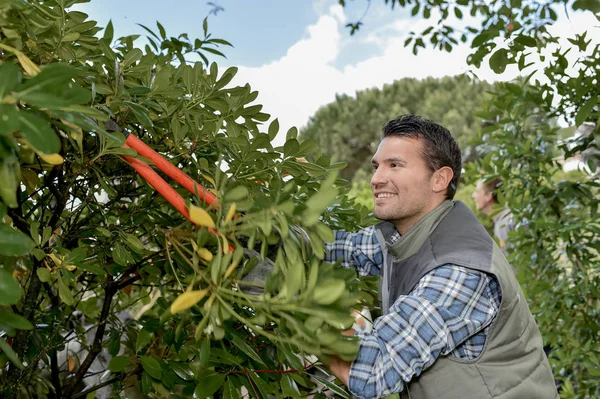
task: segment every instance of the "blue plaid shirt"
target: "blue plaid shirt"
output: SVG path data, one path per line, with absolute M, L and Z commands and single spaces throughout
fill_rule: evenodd
M 374 321 L 373 331 L 362 335 L 358 355 L 351 365 L 348 387 L 351 393 L 361 398 L 377 398 L 402 391 L 406 383 L 434 363 L 439 356 L 450 356 L 465 360 L 474 359 L 482 352 L 490 324 L 498 312 L 501 300 L 500 288 L 496 279 L 491 275 L 451 264 L 446 264 L 425 275 L 408 295 L 400 296 L 387 313 Z M 327 244 L 326 260 L 334 261 L 342 257 L 342 266 L 356 268 L 360 275 L 377 275 L 384 258 L 374 233 L 374 226 L 355 233 L 335 231 L 335 242 Z M 400 236 L 397 232 L 390 241 L 396 241 Z

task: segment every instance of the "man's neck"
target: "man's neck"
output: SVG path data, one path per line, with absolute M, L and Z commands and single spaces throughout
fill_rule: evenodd
M 418 215 L 415 215 L 409 218 L 401 220 L 394 221 L 395 226 L 400 235 L 404 235 L 408 231 L 417 223 L 427 215 L 437 208 L 446 201 L 445 197 L 444 199 L 438 202 L 433 203 L 428 207 L 423 212 Z

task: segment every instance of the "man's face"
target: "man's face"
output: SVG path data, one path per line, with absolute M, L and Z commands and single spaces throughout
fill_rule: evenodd
M 433 197 L 432 184 L 432 175 L 426 166 L 421 154 L 423 144 L 420 140 L 397 137 L 387 137 L 382 140 L 377 151 L 372 160 L 374 172 L 371 182 L 371 186 L 374 197 L 374 214 L 379 219 L 392 222 L 402 234 L 428 212 L 438 205 Z
M 472 197 L 475 201 L 476 206 L 477 210 L 482 210 L 486 208 L 492 204 L 493 198 L 492 194 L 487 190 L 483 181 L 479 181 L 474 192 L 473 191 Z

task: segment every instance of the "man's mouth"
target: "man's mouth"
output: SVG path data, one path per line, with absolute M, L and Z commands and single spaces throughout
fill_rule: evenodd
M 380 199 L 387 198 L 391 198 L 396 196 L 396 194 L 390 193 L 377 193 L 376 195 L 375 193 L 375 198 Z

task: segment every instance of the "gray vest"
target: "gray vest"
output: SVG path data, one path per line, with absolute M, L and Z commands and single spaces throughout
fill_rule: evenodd
M 550 399 L 559 398 L 548 361 L 544 353 L 541 335 L 512 270 L 502 252 L 471 211 L 461 202 L 446 201 L 418 222 L 393 245 L 386 242 L 396 228 L 387 221 L 377 226 L 376 234 L 384 254 L 384 264 L 381 272 L 380 287 L 380 296 L 383 314 L 387 313 L 390 306 L 402 295 L 408 294 L 423 276 L 438 267 L 449 263 L 495 275 L 500 285 L 502 298 L 499 312 L 488 331 L 485 347 L 479 357 L 473 360 L 462 360 L 449 356 L 438 357 L 434 364 L 412 379 L 406 386 L 403 396 L 413 399 L 424 398 L 464 399 L 493 398 L 514 399 L 529 398 Z

